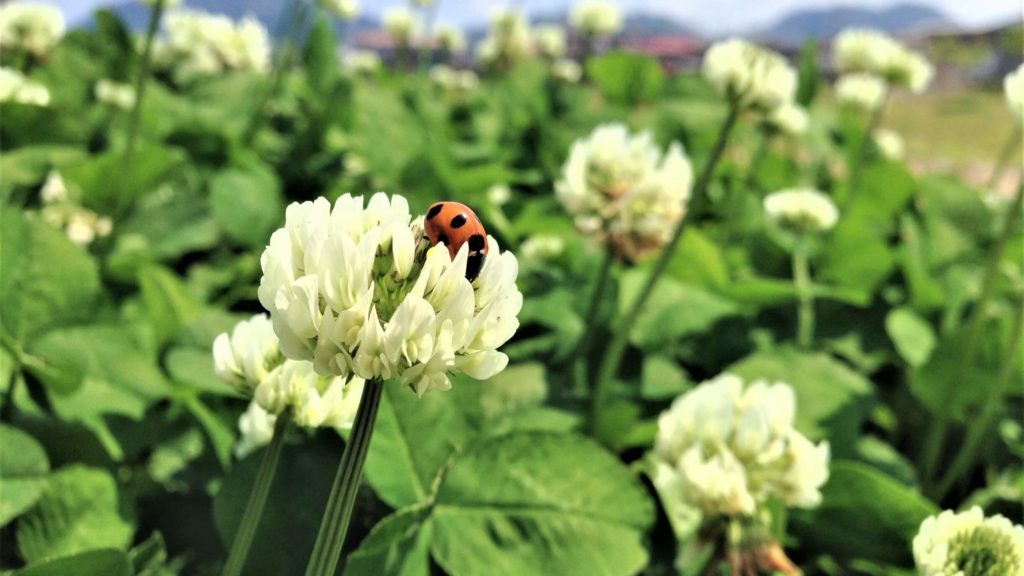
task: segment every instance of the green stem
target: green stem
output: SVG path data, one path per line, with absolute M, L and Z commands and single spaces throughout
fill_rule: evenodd
M 572 355 L 574 367 L 575 383 L 575 390 L 586 390 L 586 370 L 588 354 L 591 346 L 593 333 L 598 323 L 597 319 L 600 306 L 605 294 L 614 259 L 614 254 L 611 248 L 606 246 L 604 250 L 599 269 L 583 321 L 584 325 L 582 334 Z M 592 419 L 596 409 L 596 404 L 591 411 Z M 591 398 L 596 396 L 592 393 Z
M 1002 175 L 1014 151 L 1021 140 L 1024 127 L 1021 123 L 1016 123 L 1010 136 L 1002 149 L 988 181 L 986 186 L 990 189 L 994 188 Z
M 935 487 L 933 494 L 935 501 L 940 502 L 948 493 L 956 481 L 972 468 L 978 456 L 980 446 L 998 413 L 1003 407 L 1001 400 L 1016 366 L 1016 355 L 1019 349 L 1024 328 L 1024 301 L 1018 307 L 1018 312 L 1011 334 L 1007 350 L 1003 357 L 1004 361 L 996 380 L 990 389 L 981 411 L 968 428 L 966 439 L 954 460 Z
M 383 389 L 383 381 L 373 379 L 366 382 L 352 429 L 335 478 L 306 572 L 306 576 L 333 576 L 340 558 L 360 481 L 363 467 L 370 443 Z
M 294 48 L 307 16 L 307 9 L 305 4 L 298 0 L 292 0 L 288 11 L 291 17 L 286 28 L 284 22 L 284 15 L 282 15 L 276 27 L 280 31 L 285 31 L 285 39 L 277 51 L 270 74 L 270 82 L 268 88 L 264 91 L 251 115 L 242 136 L 242 142 L 250 142 L 261 125 L 267 107 L 280 90 L 295 53 Z
M 762 129 L 759 132 L 759 140 L 751 160 L 745 180 L 745 188 L 750 189 L 754 187 L 757 179 L 757 173 L 767 153 L 769 142 L 771 138 L 771 134 L 768 129 Z
M 164 0 L 156 0 L 151 9 L 142 51 L 141 58 L 139 62 L 134 85 L 135 95 L 135 101 L 130 113 L 122 173 L 124 174 L 123 185 L 127 188 L 130 182 L 130 169 L 132 165 L 135 144 L 137 139 L 145 90 L 150 72 L 152 48 L 164 7 Z
M 814 319 L 813 286 L 812 287 L 809 263 L 808 245 L 805 237 L 801 235 L 797 240 L 792 255 L 792 264 L 794 285 L 797 293 L 798 301 L 798 318 L 797 343 L 801 348 L 809 349 L 813 341 L 815 320 Z
M 240 576 L 245 566 L 245 562 L 255 536 L 278 465 L 289 423 L 289 415 L 285 413 L 278 416 L 270 444 L 265 450 L 240 524 L 223 571 L 223 576 Z
M 665 270 L 681 237 L 688 219 L 693 210 L 688 210 L 686 216 L 679 221 L 670 239 L 660 254 L 644 284 L 631 304 L 621 322 L 613 331 L 611 341 L 601 363 L 594 391 L 595 418 L 591 421 L 591 433 L 596 435 L 601 428 L 601 408 L 606 404 L 612 382 L 618 370 L 628 343 L 628 337 L 644 305 L 654 289 L 657 282 Z M 712 177 L 715 168 L 725 149 L 729 135 L 739 116 L 740 111 L 737 105 L 731 103 L 728 113 L 706 162 L 693 187 L 690 202 L 704 195 Z
M 865 131 L 859 143 L 851 164 L 849 168 L 849 186 L 842 203 L 844 205 L 850 202 L 859 189 L 861 179 L 860 175 L 868 154 L 876 130 L 880 125 L 884 114 L 884 110 L 889 98 L 890 91 L 887 86 L 878 105 L 872 112 Z
M 989 302 L 994 295 L 999 268 L 1006 247 L 1012 238 L 1021 219 L 1024 206 L 1024 181 L 1018 185 L 1018 190 L 1008 213 L 1001 233 L 989 254 L 978 299 L 964 330 L 964 342 L 961 352 L 959 373 L 965 373 L 976 356 L 976 342 L 984 321 Z M 938 414 L 931 422 L 922 459 L 923 478 L 927 480 L 934 478 L 940 457 L 948 434 L 949 418 L 946 414 Z

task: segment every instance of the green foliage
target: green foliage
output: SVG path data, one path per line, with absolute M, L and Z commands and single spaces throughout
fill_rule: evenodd
M 592 79 L 607 98 L 612 101 L 620 104 L 635 105 L 639 103 L 653 101 L 661 92 L 664 81 L 664 75 L 657 60 L 649 56 L 624 52 L 612 52 L 587 60 L 586 69 L 588 77 Z
M 106 549 L 97 549 L 70 556 L 35 564 L 27 569 L 18 572 L 19 576 L 133 576 L 134 572 L 126 554 L 118 550 Z
M 29 435 L 13 427 L 0 424 L 0 477 L 3 481 L 3 496 L 0 500 L 0 526 L 4 526 L 33 506 L 40 498 L 46 486 L 49 472 L 49 462 L 43 448 Z

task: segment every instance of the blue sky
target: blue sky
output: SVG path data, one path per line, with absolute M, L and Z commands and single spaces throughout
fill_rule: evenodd
M 905 0 L 861 0 L 853 1 L 821 0 L 611 0 L 626 10 L 669 15 L 691 24 L 704 33 L 715 35 L 754 29 L 770 24 L 791 11 L 800 8 L 824 8 L 846 6 L 858 6 L 879 8 L 901 3 Z M 972 28 L 1001 24 L 1024 15 L 1024 0 L 911 0 L 918 3 L 936 7 L 960 24 Z M 440 0 L 440 20 L 462 25 L 477 23 L 484 20 L 490 11 L 509 4 L 509 0 Z M 108 4 L 111 0 L 56 0 L 73 23 L 97 6 Z M 513 0 L 529 13 L 539 14 L 561 10 L 572 4 L 571 0 Z M 359 0 L 370 12 L 379 13 L 388 6 L 406 4 L 400 0 Z

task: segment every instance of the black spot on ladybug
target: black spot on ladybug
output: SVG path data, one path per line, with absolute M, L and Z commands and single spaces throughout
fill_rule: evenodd
M 440 243 L 444 243 L 447 247 L 449 243 L 449 238 L 444 233 L 439 233 L 437 241 Z
M 431 207 L 426 215 L 426 219 L 430 220 L 439 214 L 443 210 L 444 204 L 442 203 L 438 203 Z
M 485 254 L 477 252 L 471 255 L 467 258 L 466 273 L 466 278 L 471 282 L 475 280 L 481 271 L 483 265 Z
M 465 214 L 461 213 L 452 218 L 451 223 L 451 228 L 459 228 L 466 224 L 467 218 Z
M 484 237 L 480 234 L 475 234 L 470 236 L 468 240 L 468 244 L 471 251 L 479 251 L 483 249 L 485 244 Z

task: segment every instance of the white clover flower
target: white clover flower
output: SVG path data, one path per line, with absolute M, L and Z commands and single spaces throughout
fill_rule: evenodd
M 247 17 L 236 24 L 226 17 L 195 10 L 182 9 L 170 12 L 165 19 L 166 39 L 160 42 L 156 62 L 172 67 L 178 80 L 187 81 L 197 77 L 217 75 L 227 70 L 266 72 L 270 65 L 271 42 L 268 32 L 255 18 Z
M 913 553 L 918 570 L 922 576 L 984 576 L 993 575 L 1024 576 L 1024 528 L 1013 524 L 1005 517 L 998 515 L 986 518 L 980 508 L 976 506 L 965 512 L 959 513 L 949 510 L 925 519 L 913 541 Z
M 838 210 L 829 197 L 817 190 L 807 188 L 805 189 L 788 189 L 772 193 L 765 198 L 763 203 L 766 214 L 769 219 L 779 225 L 792 230 L 802 232 L 822 232 L 831 229 L 838 220 Z
M 0 102 L 10 102 L 43 107 L 48 106 L 51 98 L 49 90 L 43 85 L 27 78 L 17 70 L 0 66 Z
M 393 7 L 384 12 L 381 23 L 384 30 L 391 39 L 397 44 L 403 46 L 408 46 L 412 44 L 419 32 L 419 23 L 417 19 L 411 11 L 404 7 Z
M 121 109 L 130 109 L 135 105 L 136 97 L 134 88 L 128 84 L 117 83 L 106 79 L 102 79 L 97 82 L 94 88 L 94 95 L 99 102 Z
M 894 86 L 908 88 L 915 93 L 920 93 L 925 89 L 934 74 L 934 69 L 923 57 L 907 49 L 883 32 L 867 29 L 847 29 L 838 34 L 833 44 L 834 59 L 837 69 L 842 73 L 864 72 L 874 74 Z
M 879 128 L 874 131 L 874 139 L 877 146 L 883 155 L 888 159 L 894 161 L 899 161 L 903 159 L 905 154 L 905 146 L 902 137 L 894 131 L 889 129 Z
M 276 415 L 289 412 L 298 426 L 310 428 L 323 426 L 339 429 L 348 429 L 352 427 L 365 380 L 354 376 L 347 380 L 338 376 L 326 376 L 316 373 L 312 363 L 304 360 L 287 360 L 266 376 L 255 389 L 255 400 L 263 410 Z
M 506 9 L 495 12 L 492 17 L 488 34 L 476 47 L 476 57 L 483 65 L 493 67 L 506 67 L 520 61 L 532 52 L 532 39 L 529 27 L 524 17 L 519 11 L 512 9 Z
M 65 181 L 59 172 L 51 169 L 40 191 L 41 200 L 46 204 L 51 204 L 68 200 L 69 196 L 68 190 Z
M 233 452 L 237 458 L 241 459 L 271 442 L 277 419 L 277 416 L 268 412 L 259 406 L 258 402 L 252 400 L 247 409 L 240 417 L 238 423 L 240 435 Z
M 573 7 L 569 17 L 570 23 L 581 35 L 591 38 L 601 38 L 613 36 L 621 30 L 623 25 L 622 14 L 618 7 L 605 0 L 582 0 Z
M 765 117 L 765 122 L 770 126 L 786 134 L 795 135 L 803 134 L 807 131 L 809 124 L 809 118 L 805 109 L 801 106 L 792 102 L 783 104 Z
M 453 26 L 443 24 L 438 26 L 435 35 L 437 44 L 440 49 L 450 54 L 459 53 L 465 50 L 467 43 L 464 33 L 459 29 Z
M 867 111 L 873 111 L 883 104 L 889 87 L 886 82 L 874 74 L 862 72 L 856 72 L 843 75 L 837 81 L 835 86 L 837 100 L 841 103 L 851 105 Z
M 274 232 L 260 261 L 263 271 L 258 294 L 261 304 L 270 311 L 283 354 L 291 359 L 312 360 L 318 373 L 372 379 L 397 379 L 421 395 L 431 389 L 449 389 L 448 372 L 460 371 L 478 379 L 487 379 L 505 368 L 508 357 L 497 351 L 516 331 L 523 297 L 514 284 L 519 267 L 514 254 L 500 251 L 496 240 L 488 238 L 488 253 L 478 277 L 472 282 L 466 279 L 468 247 L 464 245 L 453 260 L 443 245 L 424 250 L 422 220 L 413 221 L 405 198 L 377 193 L 364 205 L 363 197 L 342 195 L 333 206 L 324 198 L 288 206 L 285 227 Z
M 1018 123 L 1024 122 L 1024 63 L 1014 71 L 1008 74 L 1004 80 L 1004 91 L 1008 106 Z
M 701 510 L 706 517 L 751 517 L 771 499 L 776 499 L 786 506 L 808 508 L 816 506 L 821 500 L 820 488 L 828 478 L 829 447 L 826 441 L 815 446 L 794 428 L 795 401 L 792 389 L 788 384 L 756 381 L 745 387 L 742 380 L 734 375 L 725 374 L 702 384 L 675 400 L 671 407 L 659 417 L 654 453 L 658 475 L 663 478 L 678 477 L 682 501 Z
M 519 252 L 524 261 L 539 262 L 555 258 L 563 253 L 564 249 L 564 241 L 561 237 L 545 234 L 539 234 L 530 237 L 521 244 Z
M 557 60 L 551 64 L 551 73 L 553 77 L 560 81 L 570 84 L 574 84 L 580 81 L 582 77 L 582 67 L 574 60 L 562 58 Z
M 258 314 L 247 320 L 237 323 L 230 334 L 224 333 L 217 336 L 213 344 L 214 373 L 223 381 L 247 396 L 252 396 L 255 389 L 268 375 L 272 370 L 283 363 L 284 359 L 278 347 L 278 339 L 269 318 L 263 314 Z
M 24 50 L 39 57 L 45 56 L 65 33 L 65 21 L 62 13 L 58 7 L 50 4 L 38 4 L 14 2 L 0 4 L 0 51 L 7 51 L 13 49 Z
M 535 28 L 533 33 L 534 43 L 538 51 L 541 55 L 550 59 L 557 59 L 565 56 L 567 44 L 565 32 L 560 26 L 552 25 L 542 25 Z
M 510 187 L 505 183 L 493 185 L 488 189 L 486 195 L 490 203 L 499 207 L 504 205 L 511 200 L 512 194 Z
M 692 182 L 692 168 L 680 145 L 674 142 L 663 156 L 647 131 L 632 136 L 623 124 L 608 124 L 597 127 L 589 137 L 575 141 L 562 172 L 562 178 L 556 185 L 556 195 L 568 212 L 574 216 L 577 228 L 603 242 L 608 242 L 621 259 L 633 261 L 658 250 L 666 243 L 679 219 L 683 217 Z
M 379 55 L 372 51 L 358 50 L 353 50 L 347 54 L 344 64 L 346 69 L 355 74 L 369 74 L 375 72 L 380 69 L 382 63 Z
M 439 64 L 432 67 L 429 74 L 432 81 L 448 95 L 454 97 L 464 97 L 478 88 L 479 84 L 479 79 L 473 70 L 456 70 L 444 64 Z
M 333 14 L 339 19 L 343 21 L 350 21 L 356 18 L 359 13 L 359 4 L 357 0 L 318 0 L 318 3 Z
M 797 82 L 796 72 L 780 54 L 740 39 L 732 39 L 713 44 L 705 54 L 702 67 L 704 77 L 721 95 L 745 107 L 750 107 L 766 113 L 793 100 Z

